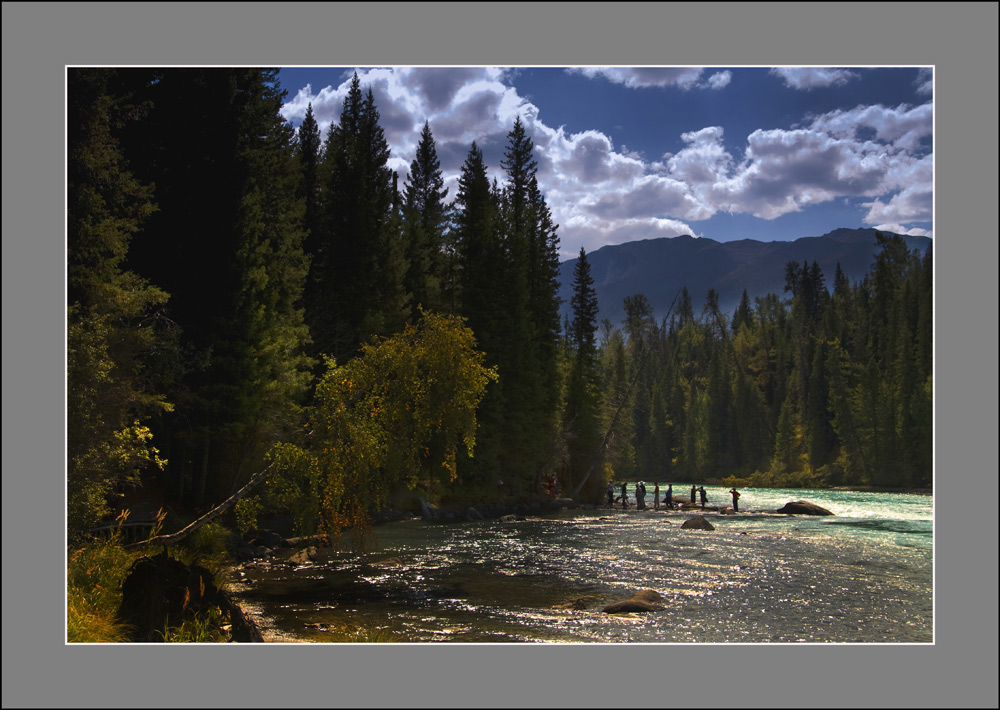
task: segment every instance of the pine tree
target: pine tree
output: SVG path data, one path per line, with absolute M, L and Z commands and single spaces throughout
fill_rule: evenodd
M 599 499 L 606 482 L 603 476 L 593 475 L 593 471 L 600 465 L 598 449 L 601 443 L 600 416 L 602 406 L 598 381 L 596 340 L 597 316 L 599 307 L 585 251 L 582 247 L 574 270 L 573 295 L 571 302 L 573 318 L 568 330 L 572 353 L 572 366 L 568 381 L 563 423 L 567 445 L 568 469 L 565 484 L 568 489 L 584 484 L 582 477 L 590 474 L 591 478 L 587 480 L 587 497 Z
M 300 165 L 301 179 L 300 194 L 305 204 L 304 225 L 306 232 L 304 247 L 307 254 L 315 254 L 320 258 L 318 253 L 322 242 L 320 179 L 319 169 L 322 156 L 322 141 L 319 127 L 315 119 L 311 103 L 309 103 L 306 113 L 295 136 L 294 149 Z
M 342 359 L 355 355 L 360 345 L 372 335 L 386 335 L 399 329 L 406 317 L 405 298 L 402 281 L 405 271 L 404 257 L 396 213 L 394 175 L 387 164 L 390 153 L 371 90 L 364 95 L 356 72 L 343 105 L 339 123 L 331 127 L 323 149 L 324 217 L 323 243 L 318 246 L 318 257 L 312 277 L 315 281 L 314 296 L 308 306 L 310 330 L 318 351 Z
M 445 200 L 447 193 L 429 123 L 425 122 L 415 158 L 411 163 L 404 190 L 404 223 L 408 269 L 405 283 L 406 289 L 411 295 L 411 318 L 417 318 L 419 305 L 429 309 L 439 310 L 452 301 L 451 266 L 446 248 L 446 239 L 449 217 Z

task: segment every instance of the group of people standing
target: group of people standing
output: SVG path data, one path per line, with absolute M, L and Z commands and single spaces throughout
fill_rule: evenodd
M 612 482 L 608 482 L 607 493 L 607 504 L 610 508 L 617 500 L 621 500 L 623 510 L 629 507 L 627 491 L 627 483 L 623 481 L 621 485 L 621 493 L 620 497 L 615 497 L 615 486 Z M 704 509 L 707 503 L 707 493 L 703 486 L 691 485 L 691 504 L 695 503 L 696 497 L 700 500 L 701 509 Z M 637 509 L 642 510 L 646 509 L 645 501 L 646 489 L 643 481 L 639 481 L 635 486 L 636 504 Z M 671 509 L 676 507 L 674 502 L 672 484 L 668 484 L 663 501 L 664 508 Z M 659 483 L 654 483 L 654 510 L 660 510 L 660 490 Z M 734 486 L 729 492 L 731 494 L 734 512 L 738 512 L 738 501 L 740 494 Z

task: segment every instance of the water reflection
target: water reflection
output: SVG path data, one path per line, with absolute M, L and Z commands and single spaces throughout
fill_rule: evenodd
M 335 628 L 344 623 L 381 628 L 398 640 L 410 642 L 656 642 L 660 643 L 875 642 L 932 642 L 932 575 L 930 501 L 923 497 L 885 499 L 869 494 L 842 495 L 809 491 L 808 499 L 826 507 L 848 507 L 851 517 L 813 519 L 749 512 L 736 516 L 712 516 L 715 532 L 682 530 L 680 525 L 691 514 L 656 511 L 574 511 L 516 522 L 494 520 L 438 526 L 410 520 L 377 528 L 378 547 L 361 557 L 326 551 L 308 569 L 257 563 L 246 570 L 252 582 L 236 589 L 242 601 L 259 614 L 269 638 L 324 643 L 324 628 Z M 601 608 L 647 587 L 662 594 L 664 610 L 645 614 L 607 615 Z M 807 496 L 797 490 L 792 497 L 778 495 L 777 505 Z

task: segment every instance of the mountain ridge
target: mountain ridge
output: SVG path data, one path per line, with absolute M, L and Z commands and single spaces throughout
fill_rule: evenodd
M 745 288 L 751 300 L 772 292 L 783 296 L 786 264 L 791 261 L 819 264 L 829 289 L 838 263 L 850 282 L 859 281 L 868 273 L 876 255 L 876 230 L 872 228 L 838 228 L 824 235 L 801 237 L 795 240 L 765 242 L 749 239 L 720 242 L 709 238 L 686 235 L 637 240 L 615 245 L 607 245 L 587 254 L 600 310 L 599 321 L 607 317 L 618 327 L 624 316 L 624 297 L 642 293 L 647 297 L 658 320 L 666 316 L 672 302 L 682 287 L 687 286 L 696 313 L 700 312 L 709 288 L 716 289 L 722 311 L 731 313 L 737 307 Z M 572 317 L 571 307 L 573 273 L 578 257 L 560 263 L 561 318 Z M 901 235 L 910 249 L 924 253 L 933 240 L 928 237 Z

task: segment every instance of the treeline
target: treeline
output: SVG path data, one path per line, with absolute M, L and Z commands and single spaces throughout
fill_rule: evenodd
M 687 289 L 680 291 L 668 316 L 658 323 L 642 294 L 626 299 L 624 331 L 603 323 L 601 351 L 602 390 L 624 410 L 607 463 L 617 476 L 658 480 L 730 479 L 742 485 L 774 486 L 861 485 L 881 487 L 930 487 L 932 480 L 932 250 L 910 252 L 900 236 L 877 234 L 873 267 L 862 281 L 850 284 L 838 266 L 830 289 L 817 263 L 787 263 L 785 298 L 774 293 L 750 303 L 745 291 L 738 309 L 730 316 L 720 311 L 716 294 L 710 289 L 702 313 L 694 314 Z
M 163 488 L 174 503 L 195 512 L 232 493 L 260 468 L 267 451 L 279 441 L 310 447 L 310 409 L 323 374 L 358 357 L 366 345 L 399 333 L 429 312 L 464 318 L 488 367 L 500 373 L 480 406 L 476 456 L 463 455 L 444 472 L 431 470 L 414 484 L 440 498 L 453 488 L 496 494 L 499 479 L 519 495 L 532 496 L 554 464 L 552 442 L 557 439 L 559 397 L 558 236 L 537 181 L 532 142 L 519 118 L 509 133 L 500 176 L 488 176 L 481 149 L 471 144 L 454 200 L 448 201 L 430 125 L 425 123 L 415 158 L 403 183 L 388 166 L 390 154 L 373 96 L 354 76 L 339 119 L 323 141 L 311 107 L 297 133 L 279 114 L 284 95 L 273 69 L 82 69 L 68 71 L 68 403 L 70 529 L 89 526 L 108 511 L 108 497 L 140 479 Z M 424 449 L 427 461 L 440 459 L 442 441 L 430 440 Z

